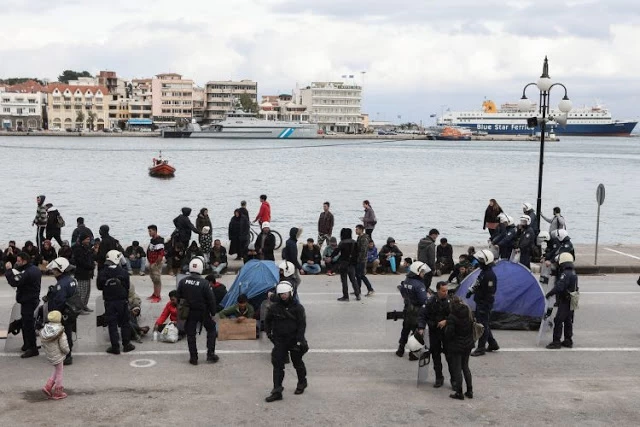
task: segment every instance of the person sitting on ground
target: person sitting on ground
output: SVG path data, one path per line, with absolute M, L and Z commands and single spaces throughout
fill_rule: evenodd
M 436 250 L 436 275 L 447 274 L 451 272 L 454 268 L 453 253 L 453 249 L 446 238 L 440 238 L 440 244 Z
M 124 253 L 126 259 L 126 263 L 127 269 L 130 275 L 133 274 L 133 269 L 139 269 L 139 276 L 144 276 L 146 267 L 145 268 L 146 255 L 144 249 L 140 246 L 138 241 L 133 241 L 131 246 L 127 247 Z
M 173 246 L 171 246 L 171 259 L 170 263 L 167 264 L 171 266 L 170 275 L 172 276 L 176 276 L 180 270 L 183 263 L 186 258 L 186 251 L 182 242 L 172 239 Z
M 223 299 L 227 293 L 227 289 L 225 285 L 218 281 L 219 275 L 217 274 L 209 274 L 205 279 L 209 282 L 215 297 L 217 305 L 216 312 L 222 311 L 223 307 L 221 303 Z
M 479 263 L 475 257 L 473 256 L 476 252 L 475 247 L 473 246 L 469 246 L 467 252 L 467 260 L 469 263 L 470 267 L 470 271 L 472 271 L 476 268 L 478 267 Z
M 30 256 L 31 263 L 36 266 L 38 266 L 39 265 L 41 261 L 41 257 L 39 249 L 35 246 L 34 245 L 32 241 L 27 241 L 26 240 L 25 245 L 22 249 L 22 252 L 24 252 Z
M 327 275 L 331 276 L 335 275 L 334 270 L 338 268 L 338 262 L 340 256 L 338 250 L 338 243 L 336 237 L 332 237 L 329 239 L 329 243 L 325 248 L 323 252 L 323 258 L 325 265 Z
M 399 274 L 397 270 L 401 263 L 403 254 L 396 244 L 395 239 L 391 237 L 388 237 L 386 245 L 383 246 L 380 252 L 379 258 L 381 267 L 388 272 L 389 270 L 395 274 Z M 395 258 L 395 270 L 391 263 L 391 258 Z
M 255 313 L 254 309 L 252 305 L 248 303 L 248 297 L 244 294 L 240 294 L 237 299 L 237 304 L 231 306 L 227 308 L 222 310 L 218 313 L 220 318 L 220 319 L 231 318 L 235 318 L 237 322 L 241 322 L 247 319 L 254 319 Z
M 455 280 L 459 285 L 465 277 L 469 274 L 471 270 L 469 261 L 468 260 L 468 256 L 465 254 L 461 254 L 459 257 L 459 262 L 455 265 L 453 270 L 449 276 L 448 281 L 450 283 L 454 283 Z
M 52 261 L 57 258 L 57 253 L 55 249 L 52 245 L 50 240 L 45 240 L 43 243 L 43 247 L 41 252 L 40 263 L 39 267 L 41 271 L 45 272 L 47 271 L 46 266 Z
M 4 266 L 4 264 L 8 262 L 12 264 L 12 265 L 15 264 L 16 260 L 17 260 L 17 256 L 20 251 L 16 246 L 16 242 L 14 240 L 10 240 L 12 241 L 9 241 L 9 246 L 4 250 L 3 255 L 3 259 L 2 266 Z
M 380 261 L 378 258 L 378 250 L 373 240 L 370 240 L 368 244 L 367 255 L 367 259 L 366 268 L 371 271 L 374 275 L 378 274 L 378 270 L 380 265 Z
M 321 271 L 321 261 L 322 259 L 319 246 L 314 243 L 314 238 L 308 238 L 307 243 L 302 249 L 301 254 L 302 270 L 307 274 L 319 274 Z
M 178 316 L 177 308 L 178 306 L 177 290 L 173 290 L 169 292 L 169 300 L 165 306 L 162 312 L 156 321 L 154 325 L 153 331 L 161 332 L 166 325 L 167 318 L 169 321 L 169 323 L 177 324 Z
M 404 273 L 406 274 L 410 272 L 410 267 L 413 262 L 413 259 L 409 257 L 405 258 L 404 259 L 399 266 L 403 269 L 404 269 Z
M 58 252 L 58 256 L 66 259 L 71 263 L 72 263 L 73 255 L 73 251 L 70 245 L 68 240 L 63 240 L 62 245 Z
M 196 257 L 200 257 L 204 259 L 202 251 L 195 240 L 193 240 L 185 252 L 185 256 L 182 261 L 181 269 L 185 274 L 188 270 L 188 265 L 191 260 Z
M 221 245 L 221 241 L 218 239 L 216 239 L 210 253 L 210 261 L 213 272 L 217 274 L 221 274 L 222 272 L 228 265 L 226 248 Z
M 129 321 L 131 329 L 131 340 L 135 340 L 139 343 L 142 343 L 142 337 L 146 335 L 150 330 L 149 326 L 139 326 L 139 320 L 141 312 L 141 308 L 138 304 L 138 306 L 130 307 L 130 314 Z

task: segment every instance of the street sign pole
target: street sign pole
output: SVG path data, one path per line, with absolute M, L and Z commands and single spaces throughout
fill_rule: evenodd
M 599 184 L 597 188 L 596 195 L 596 199 L 598 204 L 597 213 L 596 241 L 595 246 L 595 258 L 594 265 L 598 266 L 597 265 L 598 255 L 599 229 L 600 215 L 600 208 L 604 201 L 605 197 L 605 188 L 603 184 Z

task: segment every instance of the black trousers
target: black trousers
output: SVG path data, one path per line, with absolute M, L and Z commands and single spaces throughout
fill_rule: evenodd
M 345 263 L 340 263 L 340 273 L 342 288 L 343 297 L 348 298 L 349 296 L 347 278 L 348 278 L 352 285 L 355 295 L 360 295 L 360 289 L 357 283 L 355 272 L 355 266 Z
M 47 229 L 46 232 L 46 237 L 47 239 L 52 241 L 53 244 L 53 238 L 57 241 L 60 246 L 62 246 L 61 232 L 61 228 L 56 228 L 54 229 Z
M 272 393 L 282 393 L 283 389 L 283 382 L 285 375 L 285 362 L 288 354 L 296 371 L 298 380 L 298 384 L 305 384 L 307 372 L 306 367 L 302 359 L 304 353 L 294 350 L 295 342 L 287 342 L 275 341 L 272 353 L 273 379 L 274 387 Z
M 73 319 L 67 316 L 63 316 L 62 324 L 64 328 L 65 334 L 67 338 L 70 352 L 66 357 L 70 357 L 73 346 L 73 332 L 77 331 L 76 319 Z
M 365 229 L 365 234 L 367 234 L 368 235 L 370 240 L 372 240 L 372 234 L 374 230 L 375 229 L 371 228 L 369 229 Z
M 484 326 L 484 331 L 483 335 L 479 339 L 477 345 L 478 349 L 484 349 L 488 341 L 489 345 L 496 345 L 497 343 L 493 336 L 492 332 L 490 328 L 489 323 L 491 308 L 485 306 L 477 305 L 475 313 L 476 321 L 480 323 Z
M 520 253 L 520 259 L 519 263 L 524 266 L 530 269 L 530 263 L 532 258 L 532 254 L 530 250 L 521 250 Z
M 370 293 L 374 290 L 370 282 L 366 276 L 366 262 L 362 263 L 358 263 L 355 268 L 355 273 L 358 289 L 361 290 L 361 286 L 363 282 Z
M 418 316 L 417 318 L 418 309 L 414 306 L 409 308 L 405 308 L 403 312 L 404 316 L 400 338 L 398 343 L 402 346 L 406 345 L 409 336 L 411 332 L 415 330 L 418 326 Z
M 430 346 L 431 358 L 433 362 L 434 371 L 436 375 L 436 378 L 443 378 L 443 366 L 442 362 L 441 355 L 444 354 L 447 361 L 449 370 L 451 377 L 453 377 L 451 370 L 451 361 L 450 361 L 446 350 L 445 345 L 443 334 L 440 330 L 433 331 L 429 327 L 429 338 Z
M 554 319 L 553 340 L 555 342 L 560 342 L 563 334 L 563 328 L 564 330 L 564 339 L 572 344 L 574 311 L 570 311 L 570 302 L 559 302 L 556 315 Z
M 432 282 L 433 276 L 433 271 L 432 271 L 424 275 L 423 281 L 427 290 L 428 292 L 429 290 Z
M 37 299 L 32 301 L 26 302 L 21 304 L 21 311 L 23 343 L 25 348 L 29 349 L 33 348 L 35 349 L 37 345 L 36 342 L 35 319 L 34 313 L 38 306 L 39 301 Z
M 120 344 L 120 337 L 118 331 L 119 326 L 122 337 L 122 343 L 124 347 L 130 343 L 131 335 L 131 328 L 130 324 L 128 304 L 127 300 L 119 300 L 117 301 L 104 301 L 105 311 L 105 315 L 107 319 L 111 345 L 114 349 L 118 349 Z
M 42 250 L 44 239 L 45 241 L 45 226 L 37 226 L 36 243 L 37 247 L 39 251 Z
M 202 311 L 197 311 L 191 310 L 185 324 L 185 329 L 190 356 L 193 360 L 198 358 L 196 339 L 197 326 L 200 322 L 207 332 L 207 346 L 208 354 L 214 354 L 215 352 L 217 334 L 215 322 L 209 314 Z
M 463 353 L 449 353 L 450 372 L 452 377 L 452 383 L 455 391 L 462 394 L 462 377 L 464 376 L 467 391 L 471 392 L 473 391 L 472 382 L 472 376 L 469 367 L 469 363 L 470 351 L 466 351 Z

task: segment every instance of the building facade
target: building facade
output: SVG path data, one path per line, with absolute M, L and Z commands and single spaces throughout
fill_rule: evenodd
M 69 129 L 92 130 L 101 130 L 108 126 L 108 115 L 110 98 L 108 93 L 108 89 L 104 86 L 78 85 L 69 85 L 61 83 L 53 83 L 46 86 L 47 100 L 47 116 L 49 129 Z
M 182 119 L 190 122 L 193 116 L 193 80 L 183 79 L 180 74 L 173 73 L 157 74 L 152 80 L 152 113 L 154 122 L 173 124 L 177 121 Z
M 204 120 L 205 100 L 205 90 L 203 87 L 193 86 L 193 118 L 196 122 L 200 123 Z
M 247 94 L 253 102 L 257 104 L 257 82 L 250 80 L 242 80 L 240 81 L 211 81 L 206 83 L 205 90 L 205 100 L 204 121 L 208 123 L 217 122 L 224 120 L 229 112 L 234 110 L 242 95 Z
M 46 96 L 44 93 L 44 87 L 35 81 L 27 81 L 27 82 L 11 86 L 0 87 L 0 128 L 11 130 L 23 130 L 36 129 L 44 127 L 43 121 L 44 107 L 46 100 Z
M 295 103 L 292 95 L 284 94 L 280 95 L 272 95 L 262 96 L 262 100 L 259 106 L 260 108 L 258 115 L 261 118 L 267 120 L 280 121 L 309 122 L 309 114 L 305 105 Z
M 134 79 L 128 84 L 127 91 L 130 98 L 129 107 L 129 117 L 132 119 L 152 119 L 153 115 L 152 108 L 153 108 L 152 79 Z
M 298 104 L 307 105 L 310 121 L 318 124 L 321 130 L 350 133 L 357 133 L 362 132 L 363 128 L 361 111 L 362 87 L 355 84 L 348 84 L 341 82 L 313 82 L 308 86 L 296 91 L 296 96 L 299 100 Z

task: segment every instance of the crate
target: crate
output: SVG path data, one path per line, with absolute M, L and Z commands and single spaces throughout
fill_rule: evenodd
M 220 319 L 218 322 L 218 340 L 224 341 L 227 340 L 256 340 L 256 319 L 246 319 L 242 322 L 239 322 L 235 319 Z

